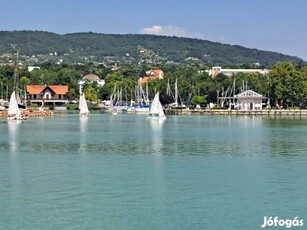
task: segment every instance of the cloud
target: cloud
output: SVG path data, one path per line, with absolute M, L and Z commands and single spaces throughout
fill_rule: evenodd
M 184 29 L 178 27 L 172 26 L 165 26 L 153 25 L 155 26 L 143 28 L 141 31 L 141 33 L 146 34 L 161 35 L 170 36 L 185 37 L 189 37 L 187 33 Z

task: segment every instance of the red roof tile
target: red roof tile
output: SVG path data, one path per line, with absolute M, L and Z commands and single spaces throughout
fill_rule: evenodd
M 140 81 L 142 85 L 143 84 L 146 83 L 149 79 L 153 79 L 151 80 L 158 79 L 162 79 L 164 77 L 164 73 L 161 69 L 158 69 L 154 70 L 150 70 L 146 71 L 146 75 L 148 76 L 145 77 Z
M 68 86 L 66 85 L 64 86 L 49 86 L 56 94 L 60 94 L 64 95 L 64 94 L 68 93 Z
M 32 94 L 40 94 L 46 87 L 47 86 L 37 85 L 27 85 L 26 89 L 27 93 Z
M 27 93 L 35 95 L 35 94 L 37 95 L 39 94 L 47 88 L 47 87 L 51 89 L 54 93 L 59 95 L 63 95 L 67 93 L 68 93 L 68 87 L 67 85 L 61 86 L 49 86 L 43 85 L 45 86 L 39 85 L 27 85 L 27 89 L 26 87 Z

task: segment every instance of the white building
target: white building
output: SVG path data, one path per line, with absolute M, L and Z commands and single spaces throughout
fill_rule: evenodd
M 97 75 L 93 74 L 89 74 L 85 75 L 82 79 L 78 81 L 79 89 L 80 96 L 82 93 L 82 89 L 84 84 L 88 81 L 93 82 L 91 81 L 96 81 L 99 86 L 103 86 L 105 84 L 105 80 L 101 80 Z
M 36 66 L 28 66 L 28 72 L 30 72 L 34 70 L 35 69 L 40 69 L 40 67 Z
M 218 66 L 214 66 L 216 67 L 212 67 L 209 71 L 207 71 L 210 76 L 215 77 L 219 74 L 223 74 L 229 77 L 230 77 L 235 74 L 240 73 L 253 73 L 268 74 L 269 72 L 269 70 L 265 69 L 222 69 L 222 67 Z
M 236 108 L 242 110 L 262 110 L 263 102 L 264 99 L 266 99 L 268 98 L 251 90 L 248 90 L 234 96 L 234 99 L 236 99 Z

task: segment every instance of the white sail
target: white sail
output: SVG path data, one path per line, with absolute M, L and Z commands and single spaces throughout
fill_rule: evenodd
M 18 119 L 20 117 L 21 113 L 18 106 L 18 103 L 17 103 L 15 91 L 13 91 L 13 93 L 11 95 L 9 104 L 8 115 L 8 119 Z
M 89 114 L 88 106 L 87 105 L 84 94 L 82 94 L 81 96 L 80 94 L 79 105 L 80 113 L 82 117 L 87 117 Z
M 22 104 L 19 94 L 17 92 L 16 97 L 17 104 Z
M 154 117 L 165 118 L 165 115 L 161 104 L 159 100 L 159 91 L 155 96 L 153 101 L 151 105 L 149 115 L 150 113 L 150 117 Z
M 165 116 L 162 105 L 161 104 L 159 100 L 159 117 L 165 117 Z
M 111 111 L 113 115 L 117 115 L 117 111 L 114 107 L 113 102 L 113 93 L 110 97 L 110 111 Z

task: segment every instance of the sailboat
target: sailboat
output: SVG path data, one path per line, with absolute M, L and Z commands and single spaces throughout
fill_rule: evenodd
M 148 91 L 148 84 L 146 84 L 146 90 L 145 94 L 143 88 L 142 90 L 141 78 L 138 82 L 138 85 L 136 89 L 137 107 L 135 108 L 135 112 L 138 114 L 148 114 L 149 112 L 149 108 Z
M 147 118 L 152 118 L 165 119 L 166 117 L 163 110 L 162 106 L 159 99 L 159 92 L 157 92 L 151 105 L 149 113 L 149 117 Z
M 176 107 L 181 107 L 185 108 L 187 106 L 183 104 L 182 105 L 182 100 L 179 93 L 178 86 L 178 82 L 176 77 L 175 86 L 175 95 L 173 96 L 171 92 L 169 83 L 168 82 L 167 91 L 167 95 L 172 96 L 174 99 L 174 103 L 169 104 L 169 106 Z M 179 101 L 180 99 L 180 103 L 179 105 Z
M 19 93 L 20 93 L 19 84 L 18 68 L 19 60 L 18 62 L 19 52 L 17 52 L 17 56 L 15 68 L 14 75 L 14 86 L 15 96 L 17 103 L 18 107 L 24 109 L 26 109 L 26 104 L 21 102 L 21 99 Z M 25 97 L 26 99 L 26 96 Z
M 85 98 L 84 93 L 80 95 L 79 103 L 80 115 L 83 118 L 87 118 L 89 114 L 89 112 L 87 104 Z
M 112 113 L 112 115 L 117 115 L 117 110 L 114 109 L 113 100 L 113 93 L 110 98 L 110 110 Z
M 10 120 L 26 120 L 26 117 L 22 115 L 18 106 L 17 100 L 16 98 L 16 94 L 14 90 L 13 93 L 11 95 L 9 104 L 8 115 L 7 119 Z

